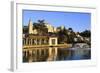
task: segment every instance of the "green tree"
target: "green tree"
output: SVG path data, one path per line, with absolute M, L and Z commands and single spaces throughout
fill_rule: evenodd
M 90 30 L 86 30 L 80 33 L 80 35 L 84 37 L 91 37 L 91 31 Z
M 72 32 L 73 32 L 73 29 L 72 28 L 68 28 L 69 31 Z
M 37 23 L 33 23 L 33 27 L 34 25 L 33 29 L 38 29 L 36 30 L 40 33 L 38 34 L 45 35 L 48 33 L 48 30 L 46 26 L 45 25 L 44 20 L 38 20 L 38 22 Z
M 64 29 L 59 31 L 57 34 L 58 36 L 58 43 L 67 43 L 68 37 L 68 31 L 64 26 Z
M 28 33 L 28 26 L 23 26 L 23 32 L 24 34 Z
M 73 43 L 75 43 L 74 38 L 76 38 L 76 36 L 74 32 L 71 32 L 69 36 L 68 37 L 68 41 L 66 42 L 71 43 L 75 44 Z

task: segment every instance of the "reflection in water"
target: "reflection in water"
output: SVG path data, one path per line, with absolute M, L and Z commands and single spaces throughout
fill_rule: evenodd
M 30 48 L 27 49 L 27 48 L 23 50 L 23 62 L 34 62 L 49 61 L 53 61 L 68 60 L 75 60 L 90 59 L 91 57 L 91 50 L 87 48 L 73 48 L 75 49 L 71 48 L 63 48 L 59 47 L 61 48 L 57 47 L 48 47 L 44 48 L 32 48 L 28 49 Z
M 77 60 L 86 59 L 90 59 L 91 54 L 90 50 L 85 50 L 87 49 L 83 50 L 85 49 L 78 49 L 74 50 L 70 49 L 65 49 L 61 50 L 63 49 L 58 49 L 58 60 Z

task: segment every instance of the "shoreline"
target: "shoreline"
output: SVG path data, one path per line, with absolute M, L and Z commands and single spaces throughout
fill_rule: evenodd
M 50 47 L 64 47 L 69 48 L 73 46 L 70 44 L 59 44 L 57 45 L 26 45 L 22 47 L 25 48 L 40 48 L 43 47 L 41 48 Z

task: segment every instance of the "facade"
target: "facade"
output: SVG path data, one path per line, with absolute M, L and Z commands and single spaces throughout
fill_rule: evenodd
M 60 26 L 59 28 L 54 27 L 48 23 L 46 21 L 45 24 L 46 28 L 47 26 L 48 32 L 55 33 L 53 32 L 57 32 L 64 29 L 64 26 Z M 31 34 L 38 34 L 39 32 L 35 29 L 32 28 L 34 27 L 32 21 L 30 19 L 29 22 L 28 27 L 29 29 L 28 33 Z
M 33 26 L 34 27 L 32 22 L 33 21 L 29 20 L 28 29 L 29 27 L 29 32 L 27 33 L 32 34 L 37 34 L 38 33 L 36 29 L 33 30 Z M 47 26 L 48 32 L 57 32 L 57 28 L 56 28 L 51 25 L 47 23 L 45 23 L 46 28 Z
M 29 30 L 28 33 L 31 34 L 37 34 L 38 33 L 36 29 L 33 30 L 33 24 L 31 20 L 29 20 L 28 29 Z
M 48 29 L 48 32 L 57 32 L 57 28 L 54 27 L 47 23 L 45 23 L 45 25 Z
M 45 45 L 52 46 L 56 46 L 58 44 L 58 40 L 57 37 L 53 36 L 42 36 L 31 34 L 29 34 L 23 37 L 23 46 L 38 46 Z
M 51 36 L 47 35 L 38 35 L 39 32 L 35 29 L 33 29 L 33 24 L 31 20 L 29 20 L 28 29 L 28 34 L 27 35 L 23 34 L 24 35 L 23 38 L 23 45 L 33 45 L 31 46 L 38 45 L 47 45 L 51 46 L 59 44 L 58 43 L 58 38 L 55 36 L 49 35 Z M 52 26 L 48 24 L 46 24 L 47 27 L 49 32 L 54 32 L 54 30 L 53 26 Z M 56 30 L 56 29 L 55 28 L 55 30 Z
M 29 30 L 28 33 L 30 34 L 34 34 L 33 29 L 33 24 L 31 20 L 29 20 L 28 29 Z

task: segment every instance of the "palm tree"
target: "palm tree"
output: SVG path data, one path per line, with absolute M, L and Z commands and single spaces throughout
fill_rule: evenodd
M 91 33 L 90 30 L 86 30 L 80 33 L 80 35 L 84 37 L 91 37 Z
M 69 31 L 72 32 L 73 32 L 73 29 L 72 28 L 68 28 Z
M 38 20 L 38 22 L 37 23 L 33 23 L 33 27 L 34 25 L 33 29 L 37 29 L 39 33 L 39 34 L 43 35 L 48 33 L 48 30 L 46 26 L 45 27 L 45 23 L 44 20 Z

